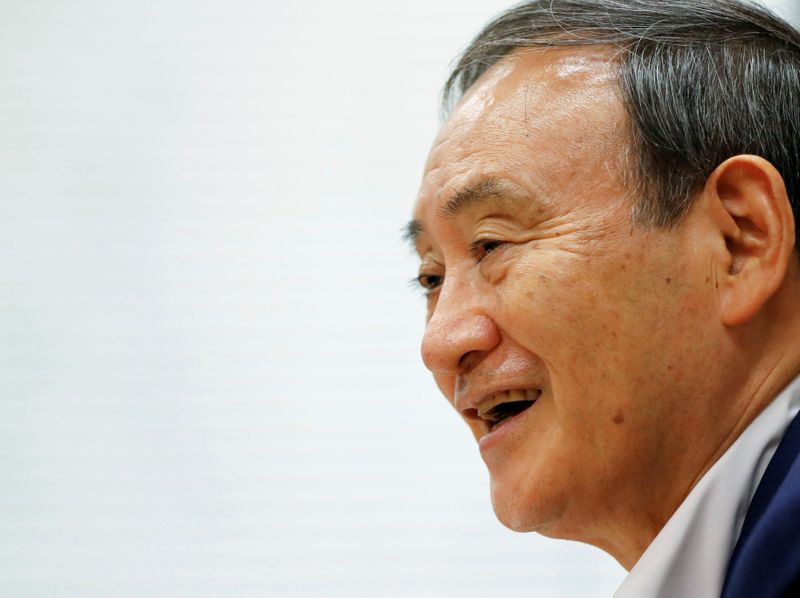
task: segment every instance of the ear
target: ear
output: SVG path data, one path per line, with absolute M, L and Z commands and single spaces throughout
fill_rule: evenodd
M 794 219 L 783 178 L 770 162 L 756 156 L 740 155 L 728 159 L 714 170 L 707 180 L 704 193 L 711 204 L 714 221 L 725 240 L 725 252 L 717 264 L 717 289 L 723 323 L 728 326 L 736 326 L 753 318 L 783 283 L 794 248 L 795 238 Z

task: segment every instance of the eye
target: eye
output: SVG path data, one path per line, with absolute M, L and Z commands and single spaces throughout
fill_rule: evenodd
M 417 285 L 426 291 L 426 293 L 430 293 L 436 290 L 442 285 L 444 279 L 443 275 L 427 274 L 422 273 L 415 279 L 414 279 Z
M 489 254 L 505 244 L 506 242 L 492 239 L 480 239 L 470 243 L 470 251 L 477 262 L 479 262 Z

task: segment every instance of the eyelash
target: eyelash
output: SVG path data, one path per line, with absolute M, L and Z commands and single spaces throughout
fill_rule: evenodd
M 470 245 L 470 250 L 475 260 L 479 263 L 490 253 L 494 251 L 505 243 L 502 241 L 491 239 L 481 239 L 472 242 Z
M 423 274 L 411 279 L 410 284 L 417 288 L 422 289 L 427 296 L 440 287 L 443 282 L 444 277 L 439 275 L 426 274 Z
M 491 239 L 482 239 L 474 241 L 470 245 L 470 252 L 473 256 L 476 262 L 480 263 L 486 256 L 494 251 L 505 243 L 502 241 Z M 412 278 L 409 282 L 413 287 L 422 289 L 426 295 L 429 295 L 437 290 L 443 284 L 444 276 L 440 275 L 426 274 L 420 274 L 419 276 Z

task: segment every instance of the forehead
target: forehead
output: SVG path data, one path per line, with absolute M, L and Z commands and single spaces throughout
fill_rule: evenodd
M 568 192 L 578 178 L 600 174 L 589 172 L 599 165 L 607 170 L 617 163 L 624 119 L 622 106 L 617 93 L 616 76 L 610 52 L 594 48 L 533 49 L 515 52 L 490 68 L 468 91 L 453 111 L 437 137 L 427 161 L 414 217 L 422 221 L 429 219 L 428 208 L 445 201 L 460 188 L 473 185 L 481 179 L 494 178 L 505 179 L 526 190 L 547 196 Z

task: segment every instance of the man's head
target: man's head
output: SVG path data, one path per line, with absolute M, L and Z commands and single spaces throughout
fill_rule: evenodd
M 428 321 L 421 351 L 439 386 L 474 431 L 490 473 L 495 511 L 508 527 L 595 543 L 630 566 L 700 476 L 800 362 L 800 354 L 785 351 L 798 328 L 793 303 L 800 295 L 795 277 L 794 220 L 789 200 L 800 191 L 800 38 L 766 14 L 729 2 L 695 3 L 666 1 L 546 1 L 519 6 L 489 25 L 468 49 L 447 85 L 446 99 L 463 94 L 433 145 L 410 229 L 421 257 L 420 281 L 428 291 Z
M 628 135 L 626 147 L 630 160 L 622 165 L 629 185 L 637 185 L 636 222 L 665 226 L 675 222 L 688 208 L 693 196 L 713 169 L 729 157 L 741 154 L 755 154 L 771 162 L 783 175 L 797 217 L 800 198 L 800 171 L 797 167 L 800 151 L 800 34 L 762 8 L 734 0 L 542 0 L 520 4 L 489 23 L 464 52 L 444 87 L 445 110 L 452 105 L 493 65 L 519 49 L 561 47 L 594 51 L 605 47 L 615 78 L 615 87 L 627 118 Z

